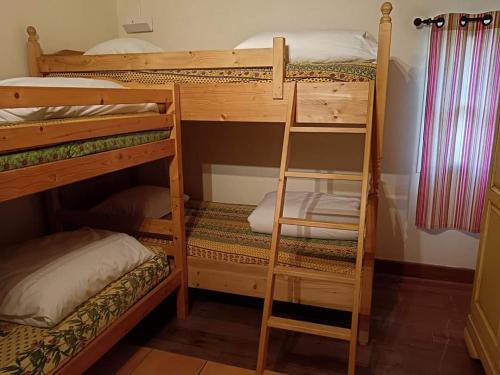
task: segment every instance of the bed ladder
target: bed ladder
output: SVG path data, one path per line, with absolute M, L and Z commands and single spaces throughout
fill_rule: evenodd
M 311 126 L 303 127 L 295 126 L 297 87 L 296 83 L 289 85 L 289 98 L 283 143 L 278 187 L 269 261 L 258 353 L 257 370 L 257 375 L 263 374 L 266 366 L 269 334 L 270 328 L 275 328 L 349 341 L 348 375 L 355 374 L 357 342 L 361 291 L 361 278 L 363 259 L 363 249 L 367 204 L 368 200 L 373 108 L 374 86 L 371 81 L 368 91 L 368 104 L 366 122 L 357 127 L 342 124 L 328 127 L 315 127 Z M 280 275 L 302 279 L 328 281 L 332 282 L 341 280 L 351 284 L 354 292 L 353 297 L 351 328 L 346 328 L 272 316 L 272 309 L 276 276 Z M 281 266 L 277 265 L 281 230 L 281 225 L 292 225 L 358 231 L 358 237 L 355 268 L 354 276 L 349 277 L 295 267 Z M 288 178 L 298 178 L 361 181 L 360 224 L 349 224 L 318 221 L 284 217 L 283 213 L 286 188 Z M 288 170 L 289 164 L 290 138 L 291 133 L 311 133 L 364 134 L 364 151 L 362 171 L 362 175 L 303 172 L 293 172 Z

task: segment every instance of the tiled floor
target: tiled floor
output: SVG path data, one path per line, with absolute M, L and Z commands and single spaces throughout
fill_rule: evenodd
M 89 371 L 89 375 L 145 375 L 158 374 L 181 375 L 253 375 L 254 371 L 224 364 L 209 361 L 194 357 L 147 348 L 120 342 L 101 360 Z M 272 372 L 266 372 L 267 375 L 279 375 L 278 373 Z
M 374 289 L 374 302 L 372 320 L 372 339 L 370 345 L 359 348 L 357 374 L 419 374 L 432 375 L 437 374 L 464 375 L 484 374 L 480 364 L 468 356 L 463 339 L 463 330 L 470 300 L 471 285 L 415 279 L 398 278 L 389 276 L 377 276 Z M 175 318 L 174 301 L 167 301 L 130 333 L 125 342 L 250 369 L 255 367 L 262 304 L 259 300 L 204 292 L 195 292 L 191 297 L 191 313 L 187 320 L 181 321 Z M 268 367 L 275 371 L 292 374 L 344 374 L 346 370 L 347 347 L 346 343 L 319 337 L 274 330 L 271 335 Z M 348 314 L 316 310 L 299 311 L 321 320 L 348 321 Z M 290 310 L 290 306 L 279 305 L 278 310 Z

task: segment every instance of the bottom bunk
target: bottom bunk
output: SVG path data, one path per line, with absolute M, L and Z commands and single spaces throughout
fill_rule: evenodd
M 258 297 L 263 297 L 266 284 L 267 266 L 271 239 L 271 235 L 252 232 L 247 218 L 256 207 L 247 205 L 187 201 L 186 206 L 186 234 L 188 253 L 189 286 L 198 288 Z M 332 281 L 308 280 L 282 276 L 277 279 L 276 292 L 276 299 L 285 301 L 349 311 L 352 307 L 354 270 L 357 241 L 347 240 L 327 240 L 284 237 L 281 242 L 282 250 L 279 259 L 280 265 L 299 267 L 332 273 Z M 156 238 L 143 238 L 149 243 L 161 244 L 166 241 Z
M 83 372 L 113 345 L 170 293 L 174 291 L 181 283 L 180 271 L 170 265 L 162 246 L 146 245 L 154 253 L 153 257 L 116 280 L 82 304 L 53 328 L 42 328 L 0 321 L 0 374 L 43 374 L 55 372 L 71 374 Z

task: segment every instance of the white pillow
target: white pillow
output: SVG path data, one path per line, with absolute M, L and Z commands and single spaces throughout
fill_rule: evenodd
M 273 48 L 273 37 L 284 37 L 289 50 L 289 61 L 293 63 L 310 62 L 317 63 L 343 62 L 360 60 L 367 61 L 372 61 L 376 59 L 377 53 L 377 42 L 372 39 L 368 33 L 360 31 L 320 31 L 298 32 L 270 32 L 260 33 L 244 41 L 236 46 L 235 49 L 269 48 Z
M 0 266 L 0 320 L 40 327 L 53 327 L 68 315 L 79 305 L 99 292 L 109 284 L 153 257 L 153 253 L 133 238 L 125 234 L 87 229 L 59 233 L 31 241 L 5 249 Z
M 122 215 L 134 217 L 155 218 L 159 218 L 163 217 L 171 212 L 170 188 L 144 185 L 124 190 L 114 194 L 98 205 L 90 211 L 107 215 Z M 186 194 L 183 201 L 187 201 L 189 198 Z
M 96 55 L 117 54 L 140 53 L 153 53 L 164 52 L 164 50 L 157 46 L 149 42 L 140 39 L 132 38 L 117 38 L 119 39 L 114 39 L 103 42 L 91 48 L 84 53 L 84 55 Z
M 158 111 L 158 106 L 154 103 L 148 104 L 128 104 L 106 105 L 76 106 L 50 107 L 17 108 L 15 109 L 0 109 L 0 123 L 5 122 L 12 123 L 26 121 L 38 121 L 52 119 L 70 118 L 74 117 L 121 114 L 131 113 L 154 112 Z M 65 87 L 88 88 L 125 88 L 116 82 L 106 80 L 82 78 L 48 77 L 19 77 L 0 81 L 0 86 L 17 86 L 40 87 Z
M 288 217 L 340 223 L 358 223 L 360 202 L 358 198 L 321 193 L 293 191 L 287 191 L 285 197 L 284 212 L 283 216 Z M 331 229 L 306 227 L 291 225 L 283 225 L 281 233 L 286 236 L 308 238 L 352 240 L 357 239 L 357 231 Z M 263 233 L 272 233 L 276 198 L 276 192 L 271 192 L 266 194 L 264 198 L 248 218 L 252 231 Z

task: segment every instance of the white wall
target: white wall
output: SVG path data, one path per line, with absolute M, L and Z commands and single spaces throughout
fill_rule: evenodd
M 71 49 L 78 50 L 87 49 L 98 42 L 115 37 L 117 33 L 117 27 L 116 0 L 107 0 L 103 1 L 97 0 L 20 0 L 16 1 L 3 1 L 0 16 L 0 25 L 2 52 L 2 59 L 0 59 L 0 78 L 27 75 L 25 46 L 26 40 L 26 26 L 31 25 L 36 27 L 41 38 L 41 42 L 45 52 L 49 53 L 64 49 Z
M 85 49 L 100 41 L 124 34 L 121 26 L 128 18 L 139 15 L 154 16 L 155 32 L 140 36 L 170 50 L 230 48 L 249 35 L 263 30 L 346 29 L 366 29 L 376 36 L 378 24 L 380 2 L 373 0 L 312 0 L 308 2 L 296 0 L 251 1 L 201 0 L 184 1 L 164 0 L 44 0 L 6 1 L 0 14 L 0 28 L 4 58 L 0 59 L 0 78 L 25 75 L 25 26 L 31 24 L 37 26 L 44 51 L 51 52 L 61 49 Z M 413 224 L 418 176 L 416 169 L 427 36 L 428 30 L 416 30 L 411 23 L 415 16 L 432 16 L 442 12 L 460 11 L 474 12 L 499 8 L 496 0 L 426 0 L 418 1 L 394 0 L 392 56 L 383 168 L 383 188 L 380 215 L 378 257 L 459 267 L 474 268 L 477 238 L 455 231 L 433 234 L 416 229 Z M 254 203 L 275 186 L 282 130 L 278 127 L 219 124 L 207 127 L 199 124 L 187 124 L 184 133 L 187 166 L 186 185 L 189 193 L 199 198 L 233 202 Z M 0 204 L 0 244 L 38 233 L 43 227 L 40 212 L 41 205 L 39 199 L 29 198 Z M 348 170 L 360 162 L 352 152 L 355 140 L 341 141 L 330 146 L 323 140 L 324 145 L 318 149 L 329 151 L 337 169 Z M 311 154 L 313 140 L 309 138 L 301 141 L 297 150 L 296 166 L 305 168 L 308 161 L 324 169 L 331 168 L 324 157 Z M 311 188 L 319 190 L 334 190 L 332 185 L 315 185 Z M 228 151 L 225 139 L 232 139 Z M 294 188 L 310 188 L 303 185 Z
M 498 0 L 394 0 L 392 54 L 383 167 L 383 190 L 380 210 L 377 257 L 382 258 L 456 267 L 474 268 L 478 241 L 474 236 L 454 231 L 431 233 L 417 229 L 414 224 L 416 193 L 419 179 L 416 170 L 428 32 L 426 29 L 418 30 L 411 23 L 416 16 L 427 17 L 449 12 L 476 12 L 498 9 Z M 121 25 L 128 19 L 138 15 L 154 17 L 155 32 L 141 36 L 168 50 L 209 49 L 230 48 L 253 33 L 269 30 L 341 29 L 363 29 L 377 35 L 380 0 L 275 0 L 271 1 L 261 0 L 199 0 L 185 1 L 163 0 L 118 0 L 118 30 L 123 35 Z M 281 132 L 278 128 L 254 126 L 251 130 L 243 125 L 222 124 L 210 126 L 187 124 L 184 131 L 184 137 L 187 190 L 196 197 L 231 202 L 257 203 L 265 192 L 274 188 L 276 181 Z M 311 158 L 311 139 L 300 144 L 298 152 Z M 337 155 L 341 160 L 352 159 L 349 148 L 345 150 L 349 156 Z M 347 143 L 338 143 L 326 150 L 341 149 Z M 226 138 L 231 140 L 229 150 L 223 151 Z
M 2 56 L 0 60 L 0 79 L 27 75 L 26 54 L 26 42 L 27 36 L 25 30 L 27 25 L 34 25 L 38 30 L 44 50 L 49 53 L 62 49 L 86 49 L 98 42 L 116 37 L 117 27 L 116 0 L 108 0 L 104 1 L 96 0 L 17 0 L 15 1 L 3 1 L 0 16 L 0 38 L 2 50 Z M 0 204 L 0 245 L 15 242 L 40 235 L 44 230 L 44 221 L 42 199 L 37 195 L 6 202 Z

